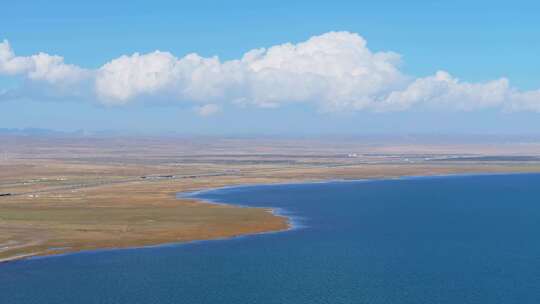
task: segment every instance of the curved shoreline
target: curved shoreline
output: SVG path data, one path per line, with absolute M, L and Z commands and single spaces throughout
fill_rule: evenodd
M 196 197 L 195 196 L 209 192 L 231 189 L 254 187 L 298 185 L 313 184 L 324 184 L 337 182 L 342 183 L 353 182 L 373 182 L 399 180 L 408 180 L 430 178 L 441 178 L 464 177 L 489 176 L 525 175 L 540 175 L 540 172 L 495 172 L 493 173 L 489 172 L 487 173 L 466 173 L 444 174 L 422 175 L 408 175 L 392 177 L 369 178 L 351 179 L 333 179 L 317 180 L 317 179 L 301 181 L 267 183 L 249 183 L 233 185 L 189 191 L 179 192 L 177 194 L 177 198 L 189 198 L 193 195 L 193 198 L 203 200 L 203 201 L 215 204 L 231 205 L 245 207 L 250 207 L 228 203 L 224 203 Z
M 244 236 L 283 232 L 302 228 L 306 227 L 299 223 L 300 216 L 288 214 L 288 209 L 265 206 L 257 206 L 257 207 L 226 202 L 221 200 L 205 198 L 203 194 L 225 190 L 261 187 L 288 186 L 318 184 L 343 183 L 381 182 L 390 181 L 445 178 L 462 177 L 502 176 L 515 175 L 538 175 L 540 173 L 520 172 L 514 173 L 467 173 L 445 174 L 423 175 L 409 175 L 394 177 L 371 178 L 361 179 L 340 179 L 318 180 L 310 180 L 294 182 L 261 183 L 247 184 L 242 184 L 211 188 L 196 190 L 192 191 L 178 192 L 176 198 L 194 199 L 202 203 L 218 205 L 231 206 L 243 208 L 256 208 L 267 209 L 274 215 L 288 218 L 289 228 L 282 230 L 271 231 L 245 234 Z
M 0 265 L 7 263 L 53 258 L 82 254 L 88 254 L 104 252 L 145 249 L 187 245 L 204 242 L 226 240 L 247 237 L 264 234 L 270 234 L 283 232 L 295 229 L 289 216 L 285 214 L 287 212 L 278 208 L 244 206 L 232 203 L 217 202 L 201 198 L 189 197 L 185 197 L 184 199 L 197 204 L 208 205 L 221 205 L 226 207 L 239 208 L 256 209 L 269 214 L 275 217 L 283 219 L 284 224 L 274 229 L 266 229 L 259 231 L 239 232 L 221 236 L 213 236 L 206 238 L 195 238 L 187 240 L 175 240 L 168 242 L 163 242 L 146 245 L 137 245 L 122 247 L 106 247 L 60 252 L 54 252 L 42 251 L 19 254 L 9 257 L 0 259 Z M 176 192 L 173 198 L 179 199 L 177 196 L 180 192 Z M 208 188 L 207 190 L 220 189 L 218 188 Z
M 414 175 L 391 177 L 360 179 L 343 179 L 321 180 L 313 180 L 273 183 L 242 184 L 211 188 L 190 191 L 178 192 L 174 195 L 176 199 L 182 198 L 192 200 L 198 203 L 206 204 L 222 205 L 243 208 L 255 208 L 262 209 L 276 216 L 285 218 L 288 226 L 284 229 L 279 229 L 257 232 L 249 232 L 236 235 L 204 239 L 196 239 L 184 241 L 170 242 L 161 243 L 153 245 L 102 248 L 59 253 L 43 254 L 43 252 L 37 252 L 25 254 L 21 254 L 11 257 L 1 259 L 0 264 L 9 262 L 31 260 L 59 257 L 70 255 L 123 250 L 132 250 L 161 247 L 180 246 L 188 244 L 253 236 L 263 234 L 279 233 L 304 227 L 299 222 L 300 217 L 294 215 L 288 214 L 286 209 L 269 207 L 253 207 L 216 200 L 208 199 L 200 196 L 206 193 L 230 189 L 254 187 L 265 187 L 295 185 L 338 183 L 349 182 L 353 183 L 364 182 L 376 182 L 398 180 L 408 180 L 428 178 L 474 177 L 477 176 L 495 176 L 518 175 L 538 175 L 539 173 L 522 172 L 510 173 L 480 173 L 448 174 L 426 175 Z
M 262 209 L 270 213 L 275 216 L 281 217 L 287 219 L 287 228 L 280 230 L 272 230 L 261 232 L 250 233 L 242 235 L 243 236 L 256 235 L 272 233 L 276 233 L 299 229 L 305 227 L 300 222 L 301 217 L 289 213 L 288 209 L 266 206 L 251 206 L 234 203 L 229 203 L 221 200 L 205 198 L 201 196 L 206 193 L 229 189 L 249 187 L 271 186 L 286 185 L 292 185 L 296 183 L 281 183 L 279 184 L 253 184 L 239 185 L 220 187 L 194 191 L 182 192 L 177 193 L 177 198 L 194 199 L 202 203 L 215 205 L 230 206 L 242 208 L 251 208 Z M 309 182 L 304 183 L 308 184 Z

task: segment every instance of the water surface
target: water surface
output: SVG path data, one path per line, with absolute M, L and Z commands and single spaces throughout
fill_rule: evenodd
M 540 175 L 517 175 L 435 177 L 377 181 L 340 182 L 229 188 L 196 194 L 201 198 L 250 206 L 268 206 L 286 210 L 299 226 L 291 231 L 230 239 L 141 249 L 89 252 L 21 261 L 0 265 L 0 303 L 283 303 L 521 303 L 540 303 Z

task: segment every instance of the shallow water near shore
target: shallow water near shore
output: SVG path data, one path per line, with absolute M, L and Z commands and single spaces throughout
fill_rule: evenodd
M 275 208 L 291 215 L 295 229 L 283 232 L 256 235 L 231 239 L 127 250 L 98 251 L 19 261 L 0 265 L 0 303 L 305 303 L 539 303 L 540 296 L 540 174 L 518 174 L 514 175 L 455 176 L 368 181 L 235 187 L 197 193 L 196 197 L 218 202 Z

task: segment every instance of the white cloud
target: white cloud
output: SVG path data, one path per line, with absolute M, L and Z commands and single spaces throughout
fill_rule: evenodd
M 512 111 L 531 111 L 540 112 L 540 90 L 529 91 L 525 92 L 520 92 L 513 89 L 509 94 L 509 101 L 506 105 L 506 109 Z
M 219 105 L 215 104 L 205 104 L 207 105 L 200 106 L 195 108 L 196 112 L 201 116 L 205 117 L 213 115 L 218 113 L 221 111 L 221 107 Z
M 90 72 L 74 65 L 65 64 L 63 57 L 41 53 L 27 57 L 15 55 L 8 41 L 4 40 L 0 45 L 0 74 L 11 75 L 24 75 L 29 79 L 35 81 L 43 81 L 53 85 L 58 85 L 62 86 L 79 82 L 88 77 Z
M 0 44 L 0 74 L 10 75 L 14 75 L 26 72 L 31 69 L 32 65 L 30 58 L 26 57 L 16 57 L 8 41 L 4 40 Z
M 402 90 L 393 91 L 375 107 L 380 110 L 404 110 L 416 105 L 423 104 L 434 107 L 469 111 L 484 108 L 499 106 L 508 100 L 508 94 L 510 90 L 508 80 L 504 78 L 483 83 L 473 83 L 463 82 L 444 71 L 438 71 L 435 75 L 423 78 L 419 78 L 415 80 Z
M 237 60 L 222 61 L 216 57 L 205 58 L 193 53 L 179 58 L 170 53 L 158 51 L 142 54 L 125 55 L 112 60 L 96 70 L 88 70 L 65 63 L 62 57 L 42 53 L 26 57 L 16 56 L 7 41 L 0 43 L 0 75 L 23 75 L 30 81 L 44 84 L 60 95 L 74 91 L 79 92 L 78 96 L 90 96 L 102 104 L 123 105 L 135 101 L 151 102 L 155 101 L 192 104 L 202 116 L 216 113 L 224 103 L 262 107 L 278 107 L 283 104 L 297 102 L 314 104 L 324 111 L 400 111 L 415 107 L 469 111 L 487 108 L 540 111 L 540 91 L 520 91 L 511 87 L 508 80 L 504 78 L 476 83 L 462 81 L 441 70 L 430 77 L 416 78 L 404 74 L 400 69 L 400 56 L 392 52 L 374 52 L 369 49 L 365 40 L 357 34 L 346 32 L 329 32 L 296 44 L 288 43 L 249 51 Z
M 125 103 L 140 94 L 150 94 L 166 88 L 172 84 L 174 80 L 173 70 L 177 59 L 169 53 L 165 52 L 155 51 L 155 52 L 143 55 L 136 53 L 131 56 L 122 56 L 106 64 L 99 69 L 96 80 L 96 88 L 98 96 L 113 103 Z
M 99 69 L 96 79 L 96 91 L 104 103 L 115 104 L 124 104 L 141 97 L 151 98 L 157 96 L 168 98 L 174 101 L 193 101 L 206 102 L 215 100 L 222 101 L 229 94 L 233 94 L 235 89 L 235 82 L 239 82 L 234 78 L 243 76 L 242 68 L 237 61 L 221 63 L 216 57 L 208 58 L 201 57 L 196 54 L 190 54 L 182 58 L 177 58 L 167 52 L 154 51 L 156 52 L 141 55 L 137 53 L 130 56 L 123 56 L 106 64 Z
M 136 54 L 129 56 L 123 56 L 104 65 L 97 74 L 96 85 L 97 93 L 107 103 L 126 103 L 138 97 L 164 94 L 176 101 L 217 102 L 231 101 L 238 104 L 251 104 L 263 107 L 275 107 L 288 102 L 318 102 L 321 107 L 338 110 L 353 107 L 359 109 L 367 107 L 377 95 L 405 83 L 406 77 L 398 70 L 399 56 L 394 53 L 373 53 L 367 48 L 365 40 L 356 34 L 341 32 L 333 32 L 314 37 L 303 43 L 278 45 L 267 49 L 258 49 L 247 52 L 241 59 L 222 62 L 216 57 L 206 58 L 191 54 L 179 59 L 170 54 L 158 51 L 144 55 Z
M 323 35 L 312 37 L 307 41 L 295 45 L 289 43 L 272 47 L 266 50 L 262 49 L 249 52 L 245 55 L 242 61 L 247 67 L 250 76 L 248 86 L 250 94 L 242 98 L 253 103 L 263 105 L 277 105 L 284 102 L 296 101 L 307 102 L 316 102 L 325 109 L 336 110 L 353 108 L 358 109 L 367 108 L 380 95 L 391 89 L 397 88 L 405 83 L 406 78 L 398 69 L 400 58 L 397 54 L 390 52 L 371 52 L 367 47 L 366 41 L 358 35 L 346 32 L 331 32 Z

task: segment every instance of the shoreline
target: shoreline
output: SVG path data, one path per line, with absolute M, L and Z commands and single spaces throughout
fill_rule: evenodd
M 177 193 L 177 198 L 196 199 L 213 204 L 232 205 L 227 203 L 222 203 L 218 201 L 214 201 L 207 199 L 195 198 L 190 198 L 189 196 L 194 196 L 208 192 L 239 188 L 273 186 L 301 185 L 306 184 L 322 184 L 338 182 L 372 182 L 398 180 L 407 180 L 429 178 L 440 178 L 463 177 L 490 176 L 521 175 L 538 175 L 540 172 L 493 172 L 461 173 L 414 175 L 393 176 L 369 178 L 333 179 L 325 179 L 321 180 L 315 179 L 310 179 L 285 182 L 259 183 L 248 183 L 209 188 L 198 189 L 191 191 L 183 191 Z M 231 204 L 233 205 L 243 207 L 252 208 L 254 207 Z
M 171 242 L 162 243 L 151 245 L 121 247 L 101 248 L 84 250 L 69 252 L 55 253 L 40 255 L 44 252 L 37 252 L 26 254 L 17 255 L 12 257 L 4 258 L 0 259 L 0 265 L 9 263 L 52 258 L 75 255 L 90 254 L 103 252 L 136 250 L 145 249 L 159 248 L 174 247 L 200 243 L 218 241 L 222 241 L 250 237 L 260 235 L 279 233 L 290 231 L 301 228 L 300 226 L 293 226 L 289 220 L 291 218 L 284 214 L 280 214 L 281 208 L 259 207 L 253 207 L 222 203 L 216 203 L 201 199 L 196 199 L 195 202 L 203 204 L 220 204 L 242 208 L 249 208 L 260 209 L 273 215 L 286 219 L 287 226 L 283 229 L 269 230 L 265 231 L 248 233 L 214 238 L 187 240 L 189 241 Z
M 197 204 L 220 205 L 228 207 L 256 209 L 272 215 L 273 216 L 284 220 L 285 225 L 277 229 L 270 229 L 262 231 L 256 231 L 223 236 L 204 238 L 196 238 L 191 240 L 166 242 L 147 245 L 137 245 L 122 247 L 105 247 L 62 252 L 43 251 L 19 254 L 10 257 L 0 258 L 0 265 L 9 263 L 58 257 L 81 254 L 87 254 L 112 251 L 132 250 L 156 248 L 164 247 L 179 246 L 204 242 L 226 240 L 253 236 L 257 235 L 279 233 L 288 231 L 298 228 L 292 224 L 291 217 L 284 214 L 285 212 L 279 208 L 263 207 L 254 207 L 239 205 L 231 203 L 214 202 L 206 199 L 191 197 L 185 197 L 184 199 Z M 179 199 L 178 194 L 181 192 L 175 192 L 173 197 L 177 200 Z M 220 186 L 215 188 L 207 188 L 208 191 L 221 188 Z
M 441 178 L 464 177 L 487 176 L 524 175 L 536 175 L 540 173 L 530 172 L 491 172 L 480 173 L 467 173 L 414 175 L 394 176 L 354 179 L 305 180 L 305 181 L 298 180 L 287 182 L 243 184 L 230 185 L 226 186 L 205 188 L 187 191 L 175 192 L 175 199 L 187 199 L 198 204 L 204 204 L 221 205 L 230 207 L 259 209 L 286 220 L 286 227 L 282 229 L 275 229 L 242 233 L 236 235 L 196 239 L 191 240 L 167 242 L 148 245 L 135 246 L 86 249 L 69 252 L 50 253 L 44 252 L 33 252 L 0 259 L 0 265 L 7 263 L 18 261 L 35 260 L 39 259 L 59 257 L 69 255 L 91 253 L 108 251 L 131 250 L 162 247 L 177 246 L 202 242 L 233 239 L 237 238 L 254 236 L 264 234 L 269 234 L 285 232 L 298 229 L 305 227 L 300 223 L 301 217 L 288 214 L 286 209 L 281 208 L 263 207 L 253 207 L 199 197 L 205 193 L 222 190 L 251 187 L 264 187 L 311 184 L 343 183 L 350 182 L 374 182 L 398 180 L 408 180 L 428 178 Z

